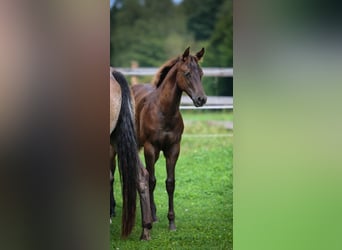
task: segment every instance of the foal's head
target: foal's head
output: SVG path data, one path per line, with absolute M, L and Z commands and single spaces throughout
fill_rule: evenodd
M 190 47 L 188 47 L 180 58 L 176 65 L 177 69 L 177 77 L 176 75 L 178 86 L 179 88 L 187 93 L 187 94 L 192 100 L 195 106 L 198 107 L 202 106 L 206 103 L 207 99 L 202 84 L 201 79 L 203 75 L 203 71 L 197 62 L 203 57 L 204 53 L 204 48 L 197 52 L 195 56 L 190 55 L 189 50 L 190 52 Z

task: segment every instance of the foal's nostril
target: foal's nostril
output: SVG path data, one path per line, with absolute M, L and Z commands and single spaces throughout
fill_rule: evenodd
M 205 96 L 201 96 L 197 97 L 197 103 L 201 106 L 205 104 L 207 100 L 207 97 Z

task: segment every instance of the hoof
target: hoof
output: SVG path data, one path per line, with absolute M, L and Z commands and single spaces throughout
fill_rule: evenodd
M 149 230 L 146 228 L 144 228 L 140 237 L 140 240 L 145 241 L 151 240 L 151 238 Z
M 172 231 L 176 231 L 176 227 L 174 222 L 171 222 L 169 225 L 169 230 Z

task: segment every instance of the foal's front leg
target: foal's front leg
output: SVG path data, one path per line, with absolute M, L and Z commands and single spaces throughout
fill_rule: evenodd
M 175 220 L 174 203 L 175 178 L 175 166 L 179 155 L 180 149 L 180 143 L 172 145 L 169 149 L 168 149 L 164 151 L 164 155 L 166 159 L 166 168 L 167 172 L 166 187 L 168 195 L 168 202 L 169 208 L 167 218 L 168 216 L 169 224 L 169 229 L 173 231 L 174 230 L 176 230 Z

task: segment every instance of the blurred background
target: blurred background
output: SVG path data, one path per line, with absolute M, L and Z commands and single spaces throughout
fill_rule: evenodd
M 111 8 L 110 13 L 110 62 L 113 67 L 131 67 L 137 65 L 140 67 L 159 67 L 167 60 L 179 55 L 190 45 L 192 54 L 199 51 L 203 46 L 206 50 L 202 63 L 202 67 L 233 67 L 233 42 L 232 37 L 233 33 L 232 28 L 233 23 L 232 10 L 232 0 L 204 0 L 202 1 L 192 0 L 111 0 L 110 3 Z M 233 81 L 232 77 L 222 77 L 212 76 L 210 77 L 204 77 L 203 82 L 207 95 L 222 96 L 233 96 Z M 141 77 L 138 82 L 149 82 L 152 77 Z
M 184 1 L 175 3 L 170 1 L 111 1 L 111 10 L 107 1 L 20 1 L 2 0 L 0 11 L 0 154 L 0 235 L 1 249 L 90 249 L 108 249 L 109 236 L 108 231 L 108 134 L 109 127 L 108 82 L 108 64 L 118 67 L 130 67 L 132 59 L 138 61 L 141 66 L 159 66 L 170 57 L 180 54 L 189 44 L 194 52 L 205 46 L 206 52 L 202 66 L 232 67 L 231 46 L 231 1 Z M 234 198 L 234 250 L 256 249 L 341 250 L 342 198 L 341 193 L 342 173 L 341 92 L 342 39 L 341 32 L 341 7 L 331 1 L 261 1 L 242 0 L 234 2 Z M 196 31 L 209 24 L 214 27 L 200 37 Z M 187 141 L 191 148 L 195 148 L 192 139 L 197 131 L 189 131 Z M 194 235 L 207 241 L 201 226 Z M 149 244 L 140 244 L 140 249 L 151 249 Z M 188 238 L 171 234 L 181 242 Z M 144 59 L 136 57 L 150 53 Z M 109 24 L 111 18 L 111 35 Z

